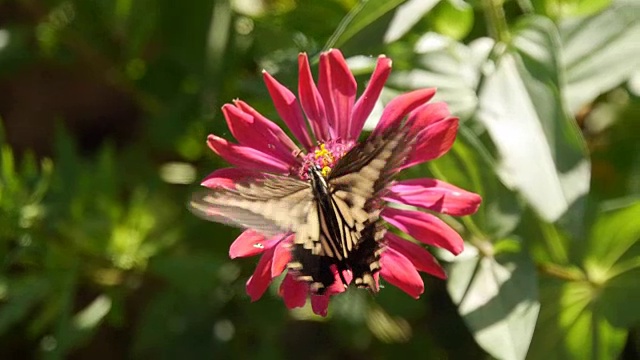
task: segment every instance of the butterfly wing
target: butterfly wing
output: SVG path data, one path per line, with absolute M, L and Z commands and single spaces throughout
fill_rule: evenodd
M 341 198 L 351 206 L 367 211 L 375 205 L 372 201 L 376 200 L 393 178 L 404 161 L 414 142 L 408 137 L 406 131 L 399 129 L 389 131 L 377 136 L 371 136 L 364 142 L 359 144 L 344 155 L 329 174 L 328 180 L 336 196 Z
M 190 202 L 189 207 L 196 215 L 207 220 L 219 222 L 238 227 L 253 229 L 268 237 L 281 233 L 292 232 L 298 232 L 307 222 L 307 215 L 314 204 L 313 194 L 307 182 L 288 177 L 276 175 L 266 175 L 262 178 L 239 182 L 234 189 L 221 188 L 195 193 Z
M 379 269 L 380 247 L 378 243 L 386 231 L 379 220 L 378 198 L 380 194 L 392 179 L 398 168 L 406 158 L 411 145 L 402 131 L 391 131 L 378 136 L 371 137 L 345 154 L 331 171 L 328 178 L 329 195 L 326 199 L 318 198 L 315 204 L 315 209 L 310 210 L 308 219 L 309 229 L 316 223 L 318 228 L 313 231 L 318 237 L 308 237 L 296 236 L 293 254 L 295 260 L 290 267 L 300 273 L 300 279 L 311 282 L 311 288 L 320 293 L 335 281 L 333 275 L 326 271 L 334 263 L 339 271 L 351 269 L 353 273 L 353 282 L 358 286 L 378 291 L 373 276 Z

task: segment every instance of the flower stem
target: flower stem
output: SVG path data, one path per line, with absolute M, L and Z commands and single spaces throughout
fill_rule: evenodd
M 578 269 L 573 268 L 569 268 L 551 263 L 544 264 L 539 264 L 538 267 L 539 271 L 543 274 L 560 279 L 568 281 L 586 281 L 587 279 L 583 272 Z
M 461 219 L 467 229 L 475 238 L 482 239 L 487 239 L 487 238 L 483 231 L 480 229 L 471 216 L 465 216 L 461 218 Z
M 510 36 L 503 7 L 502 8 L 503 0 L 482 0 L 484 11 L 483 11 L 486 19 L 489 33 L 490 36 L 497 41 L 505 43 L 509 41 Z

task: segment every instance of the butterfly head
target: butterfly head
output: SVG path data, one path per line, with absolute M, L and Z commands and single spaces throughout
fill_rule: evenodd
M 323 169 L 324 168 L 319 165 L 315 164 L 311 164 L 313 165 L 309 166 L 307 171 L 308 177 L 311 181 L 320 181 L 320 180 L 325 178 L 325 175 Z
M 321 166 L 317 165 L 313 165 L 308 167 L 308 177 L 315 194 L 325 193 L 328 186 L 326 178 L 323 174 L 323 170 Z

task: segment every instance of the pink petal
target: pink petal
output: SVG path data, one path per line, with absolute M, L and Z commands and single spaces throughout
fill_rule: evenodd
M 421 131 L 418 135 L 415 146 L 408 159 L 400 169 L 404 169 L 440 157 L 450 149 L 455 140 L 458 128 L 458 118 L 451 117 L 438 122 L 429 126 Z
M 430 100 L 435 94 L 436 90 L 432 88 L 417 90 L 397 96 L 386 105 L 380 120 L 373 132 L 372 135 L 378 135 L 384 132 L 387 129 L 399 125 L 402 119 L 413 110 Z
M 341 293 L 345 291 L 351 282 L 353 278 L 351 271 L 347 270 L 343 270 L 343 277 L 345 278 L 346 284 L 343 283 L 339 275 L 336 266 L 332 267 L 332 271 L 334 275 L 335 280 L 333 284 L 329 286 L 326 290 L 326 295 L 332 295 Z
M 297 159 L 293 154 L 298 150 L 284 132 L 275 124 L 263 117 L 255 117 L 239 108 L 230 104 L 225 104 L 222 108 L 223 113 L 227 121 L 228 126 L 231 132 L 241 145 L 251 147 L 260 151 L 278 158 L 292 166 L 297 165 Z M 293 149 L 289 147 L 293 144 Z
M 438 102 L 434 103 L 428 103 L 420 106 L 410 113 L 407 120 L 407 124 L 414 129 L 417 134 L 423 129 L 430 125 L 445 119 L 451 117 L 451 114 L 446 103 L 442 102 Z
M 277 244 L 275 247 L 271 272 L 272 277 L 274 278 L 278 276 L 283 272 L 287 265 L 291 260 L 291 251 L 290 247 L 293 240 L 294 235 L 289 235 Z
M 357 140 L 367 119 L 375 105 L 378 99 L 391 70 L 392 60 L 382 55 L 378 59 L 375 69 L 365 90 L 356 103 L 354 107 L 349 128 L 349 139 L 353 140 Z
M 236 183 L 245 179 L 250 178 L 255 179 L 263 176 L 264 174 L 252 170 L 237 168 L 222 168 L 224 169 L 219 169 L 208 175 L 201 183 L 201 185 L 212 189 L 218 188 L 235 189 Z
M 302 53 L 298 55 L 299 78 L 298 91 L 301 104 L 314 132 L 316 139 L 321 142 L 325 142 L 331 139 L 323 101 L 321 96 L 314 82 L 309 65 L 308 59 L 306 53 Z
M 351 271 L 347 270 L 343 271 L 343 275 L 347 284 L 343 284 L 343 283 L 338 274 L 336 266 L 332 266 L 331 269 L 334 275 L 335 280 L 333 284 L 328 287 L 323 295 L 311 295 L 311 299 L 312 309 L 315 314 L 322 316 L 326 316 L 330 298 L 332 296 L 346 291 L 346 287 L 352 280 L 352 276 Z
M 279 115 L 291 130 L 300 143 L 309 151 L 313 146 L 313 142 L 309 135 L 304 117 L 301 109 L 297 102 L 294 94 L 264 70 L 263 72 L 263 78 Z
M 243 101 L 239 100 L 234 100 L 234 105 L 242 111 L 247 114 L 253 117 L 255 121 L 264 124 L 269 130 L 277 139 L 280 145 L 284 147 L 288 153 L 295 154 L 299 153 L 301 151 L 298 147 L 284 131 L 277 125 L 265 117 L 256 110 L 249 105 Z
M 380 262 L 381 269 L 380 274 L 385 280 L 404 291 L 404 292 L 417 299 L 424 291 L 424 284 L 418 272 L 412 263 L 403 255 L 391 248 L 387 247 L 381 255 Z
M 271 248 L 282 240 L 282 235 L 278 235 L 268 239 L 261 234 L 251 229 L 247 229 L 236 238 L 230 247 L 229 251 L 229 255 L 231 259 L 239 257 L 248 257 L 263 253 L 266 250 Z
M 335 123 L 338 137 L 342 139 L 348 138 L 349 134 L 349 124 L 357 92 L 357 83 L 346 62 L 344 57 L 340 51 L 336 49 L 332 49 L 328 53 L 331 70 L 331 95 L 333 99 L 334 112 L 336 116 L 336 122 Z
M 435 179 L 422 178 L 409 180 L 399 181 L 393 184 L 383 198 L 388 201 L 415 206 L 455 216 L 462 216 L 472 214 L 476 212 L 482 200 L 480 196 L 449 184 Z
M 385 236 L 388 248 L 391 248 L 401 254 L 409 260 L 417 270 L 433 275 L 442 279 L 446 279 L 447 276 L 444 270 L 439 264 L 433 255 L 419 245 L 403 239 L 396 235 L 390 232 L 388 232 Z
M 218 155 L 231 164 L 240 167 L 262 171 L 278 173 L 288 173 L 290 168 L 289 164 L 279 159 L 252 148 L 232 143 L 224 139 L 214 135 L 209 135 L 207 141 L 209 147 Z
M 457 233 L 445 223 L 441 220 L 433 215 L 418 211 L 396 209 L 387 206 L 380 215 L 388 222 L 417 240 L 426 244 L 443 248 L 449 251 L 455 255 L 459 254 L 463 249 L 463 241 L 459 234 Z
M 337 126 L 338 116 L 335 109 L 332 92 L 332 66 L 331 68 L 328 52 L 320 53 L 319 64 L 319 70 L 318 89 L 323 101 L 327 122 L 329 126 L 330 137 L 334 139 L 337 137 L 338 131 Z
M 308 286 L 305 282 L 297 281 L 293 275 L 287 273 L 279 289 L 279 295 L 283 298 L 286 308 L 291 309 L 301 307 L 305 305 L 307 297 L 309 290 Z
M 271 267 L 274 251 L 273 247 L 264 252 L 259 261 L 253 274 L 246 283 L 246 291 L 252 301 L 257 301 L 264 293 L 269 286 L 272 280 L 271 271 Z
M 311 295 L 311 303 L 313 312 L 318 315 L 324 317 L 327 315 L 328 306 L 329 304 L 330 296 L 325 294 L 326 295 Z

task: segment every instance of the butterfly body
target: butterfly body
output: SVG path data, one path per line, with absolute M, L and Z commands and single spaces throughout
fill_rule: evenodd
M 189 207 L 198 215 L 206 219 L 255 230 L 267 236 L 296 233 L 291 247 L 292 259 L 287 268 L 296 275 L 298 280 L 308 282 L 313 293 L 321 294 L 336 281 L 334 274 L 337 270 L 340 280 L 346 288 L 350 283 L 345 279 L 344 271 L 351 271 L 353 284 L 376 292 L 378 288 L 373 275 L 380 269 L 379 260 L 381 249 L 380 242 L 386 230 L 379 219 L 381 194 L 389 183 L 406 157 L 407 152 L 412 143 L 405 139 L 406 132 L 392 131 L 368 139 L 347 152 L 326 175 L 315 164 L 308 167 L 308 181 L 286 176 L 261 173 L 260 177 L 238 181 L 234 189 L 222 188 L 195 194 Z

